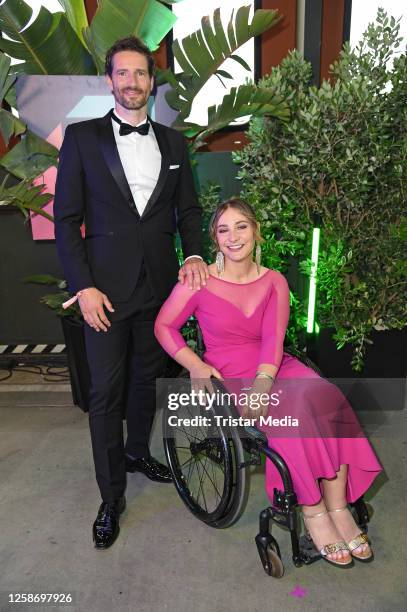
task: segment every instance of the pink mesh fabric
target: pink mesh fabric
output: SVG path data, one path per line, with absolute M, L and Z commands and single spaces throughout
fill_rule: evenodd
M 230 377 L 236 377 L 255 369 L 260 362 L 280 366 L 283 352 L 283 345 L 289 313 L 289 290 L 285 278 L 278 272 L 269 270 L 264 275 L 249 283 L 242 284 L 234 283 L 210 276 L 206 287 L 198 291 L 194 291 L 178 283 L 161 309 L 155 324 L 155 333 L 158 340 L 166 351 L 172 356 L 186 344 L 179 330 L 190 316 L 194 314 L 201 328 L 206 348 L 205 361 L 220 369 L 221 373 Z

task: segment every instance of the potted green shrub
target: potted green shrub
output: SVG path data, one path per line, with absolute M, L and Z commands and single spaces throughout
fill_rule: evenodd
M 320 365 L 328 375 L 347 375 L 351 369 L 333 363 L 340 348 L 347 347 L 346 357 L 354 370 L 368 376 L 371 370 L 363 370 L 365 356 L 371 357 L 373 341 L 380 343 L 381 362 L 375 369 L 375 375 L 383 375 L 385 362 L 381 340 L 390 334 L 394 350 L 395 336 L 404 334 L 399 371 L 392 376 L 405 376 L 405 328 L 407 323 L 406 192 L 407 63 L 405 50 L 400 53 L 399 23 L 379 9 L 376 23 L 369 25 L 359 45 L 353 50 L 346 43 L 338 61 L 332 67 L 333 82 L 324 81 L 319 88 L 310 85 L 311 67 L 295 50 L 261 82 L 261 86 L 270 87 L 289 101 L 291 122 L 271 122 L 266 118 L 253 118 L 248 134 L 250 141 L 243 151 L 235 153 L 234 160 L 238 163 L 243 195 L 254 205 L 263 224 L 266 241 L 263 251 L 266 264 L 286 272 L 292 267 L 293 259 L 300 262 L 296 297 L 301 297 L 302 311 L 297 314 L 297 323 L 306 320 L 307 295 L 303 288 L 312 269 L 310 259 L 313 227 L 319 224 L 321 235 L 317 279 L 316 320 L 321 332 L 317 338 Z M 336 346 L 325 359 L 320 340 L 331 334 Z

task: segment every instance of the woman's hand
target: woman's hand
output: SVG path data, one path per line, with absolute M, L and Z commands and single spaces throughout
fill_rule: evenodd
M 223 380 L 221 375 L 216 368 L 205 363 L 202 360 L 201 363 L 195 365 L 190 369 L 191 387 L 197 393 L 201 390 L 204 394 L 207 390 L 211 393 L 215 392 L 212 384 L 210 380 L 212 376 L 219 380 Z
M 266 417 L 269 412 L 270 406 L 270 396 L 272 385 L 269 379 L 259 378 L 254 378 L 253 385 L 247 392 L 248 399 L 247 401 L 247 405 L 242 407 L 241 414 L 244 418 L 259 419 L 261 416 Z

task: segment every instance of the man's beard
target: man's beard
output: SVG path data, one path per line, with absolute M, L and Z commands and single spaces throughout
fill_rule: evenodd
M 138 110 L 146 105 L 148 101 L 149 93 L 144 92 L 140 90 L 133 90 L 138 94 L 142 95 L 134 99 L 129 99 L 120 89 L 113 88 L 112 92 L 115 99 L 122 107 L 128 110 Z

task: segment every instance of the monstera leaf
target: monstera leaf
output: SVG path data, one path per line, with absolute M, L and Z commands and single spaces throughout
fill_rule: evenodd
M 219 130 L 228 125 L 238 118 L 250 115 L 262 116 L 266 115 L 276 117 L 283 121 L 287 121 L 289 117 L 289 109 L 287 104 L 281 96 L 276 95 L 272 89 L 262 88 L 251 84 L 238 87 L 232 87 L 229 93 L 225 95 L 220 105 L 216 107 L 215 105 L 208 108 L 208 126 L 202 126 L 191 123 L 184 123 L 179 117 L 173 126 L 184 132 L 186 136 L 193 139 L 193 150 L 196 150 L 205 144 L 205 139 L 211 134 Z
M 12 205 L 19 209 L 27 219 L 31 211 L 53 221 L 53 217 L 41 209 L 54 197 L 52 194 L 42 193 L 45 185 L 39 185 L 33 186 L 30 180 L 24 180 L 11 187 L 5 186 L 10 176 L 7 175 L 0 186 L 0 206 L 5 206 Z
M 253 37 L 261 34 L 280 21 L 276 10 L 256 10 L 252 20 L 249 24 L 250 6 L 243 6 L 238 9 L 235 18 L 233 10 L 225 33 L 221 19 L 219 8 L 214 11 L 212 24 L 209 17 L 203 17 L 201 21 L 201 29 L 186 37 L 179 43 L 177 39 L 173 44 L 173 53 L 182 70 L 179 74 L 174 75 L 169 71 L 163 71 L 160 76 L 161 80 L 166 79 L 173 88 L 165 95 L 170 106 L 180 112 L 180 119 L 184 120 L 189 116 L 194 98 L 212 75 L 216 75 L 231 78 L 229 74 L 219 68 L 227 58 L 232 58 L 249 70 L 245 60 L 234 54 L 236 50 Z
M 24 61 L 12 67 L 15 72 L 27 74 L 95 74 L 96 70 L 92 58 L 81 42 L 64 13 L 51 13 L 42 6 L 36 19 L 27 27 L 33 12 L 31 7 L 23 0 L 5 0 L 0 6 L 0 31 L 11 39 L 0 38 L 0 49 L 12 57 Z
M 171 29 L 176 20 L 175 15 L 162 3 L 156 0 L 110 0 L 99 0 L 98 8 L 90 25 L 84 31 L 84 38 L 99 72 L 103 74 L 104 70 L 104 58 L 107 50 L 115 41 L 126 36 L 133 35 L 140 37 L 152 51 L 158 48 L 159 43 Z

